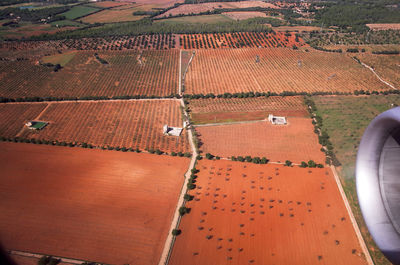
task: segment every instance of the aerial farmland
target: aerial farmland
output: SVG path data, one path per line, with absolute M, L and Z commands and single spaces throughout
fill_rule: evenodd
M 354 172 L 357 149 L 363 132 L 373 118 L 383 111 L 399 106 L 400 62 L 399 14 L 397 1 L 381 0 L 368 4 L 350 0 L 327 2 L 303 1 L 284 1 L 104 0 L 7 0 L 0 3 L 0 196 L 0 246 L 7 257 L 7 264 L 20 265 L 175 265 L 242 264 L 311 265 L 391 265 L 369 233 L 358 203 Z

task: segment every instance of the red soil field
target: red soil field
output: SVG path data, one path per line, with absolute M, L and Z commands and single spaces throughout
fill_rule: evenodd
M 344 265 L 366 264 L 363 254 L 349 217 L 330 169 L 305 169 L 297 167 L 285 167 L 281 165 L 260 165 L 228 161 L 217 161 L 201 160 L 197 167 L 200 171 L 196 183 L 197 188 L 190 192 L 196 198 L 185 205 L 192 210 L 183 217 L 180 226 L 182 234 L 177 237 L 169 265 L 204 264 L 261 264 L 298 265 L 321 264 Z
M 168 233 L 189 160 L 175 157 L 73 148 L 10 143 L 0 143 L 0 157 L 2 172 L 0 183 L 0 191 L 2 198 L 0 205 L 0 237 L 6 249 L 45 254 L 111 264 L 157 264 Z
M 204 154 L 209 153 L 223 157 L 240 156 L 265 157 L 273 162 L 284 162 L 287 160 L 297 163 L 304 161 L 313 160 L 318 163 L 323 163 L 325 159 L 324 153 L 320 151 L 321 147 L 318 142 L 318 137 L 313 131 L 313 126 L 310 118 L 288 117 L 288 125 L 273 125 L 267 121 L 263 121 L 248 123 L 196 127 L 196 132 L 198 132 L 201 145 L 200 149 Z
M 95 52 L 83 51 L 78 52 L 70 62 L 57 72 L 53 72 L 52 67 L 47 67 L 28 60 L 15 62 L 5 61 L 0 61 L 0 97 L 14 98 L 25 97 L 73 97 L 102 96 L 107 97 L 132 95 L 165 96 L 177 93 L 178 83 L 179 51 L 175 50 L 168 51 L 126 51 L 98 52 L 98 56 L 108 62 L 108 64 L 102 64 L 95 58 Z
M 180 46 L 184 49 L 204 49 L 227 48 L 246 48 L 250 47 L 255 48 L 264 47 L 262 48 L 277 47 L 291 47 L 295 46 L 298 47 L 307 45 L 303 41 L 299 36 L 297 42 L 295 34 L 288 33 L 291 35 L 287 37 L 284 32 L 274 32 L 270 33 L 258 32 L 241 32 L 237 33 L 225 33 L 203 34 L 184 34 L 180 35 Z
M 361 90 L 376 91 L 389 89 L 372 72 L 344 54 L 336 54 L 316 51 L 312 50 L 308 52 L 284 48 L 254 49 L 243 49 L 198 50 L 189 68 L 185 82 L 186 92 L 190 94 L 211 93 L 217 94 L 241 92 L 273 92 L 280 93 L 284 91 L 301 92 L 351 92 L 355 90 Z M 259 62 L 256 61 L 259 55 Z
M 266 17 L 266 14 L 262 12 L 253 11 L 250 11 L 246 12 L 230 12 L 222 13 L 222 14 L 231 18 L 235 20 L 243 20 L 256 17 Z
M 186 15 L 203 13 L 208 11 L 212 11 L 216 9 L 230 9 L 245 8 L 254 7 L 273 8 L 277 8 L 276 6 L 270 3 L 259 1 L 242 1 L 240 2 L 222 2 L 191 4 L 185 4 L 169 10 L 166 12 L 156 17 L 157 18 L 161 18 L 183 14 Z
M 22 103 L 20 104 L 0 104 L 0 136 L 5 137 L 15 137 L 22 129 L 25 123 L 36 118 L 45 108 L 48 105 L 44 103 L 33 104 L 27 103 Z
M 304 104 L 302 97 L 298 96 L 286 97 L 272 96 L 267 98 L 263 97 L 253 98 L 223 98 L 207 99 L 189 100 L 187 106 L 189 106 L 191 115 L 192 121 L 197 124 L 234 121 L 257 120 L 266 119 L 270 113 L 277 116 L 304 117 L 308 115 L 308 113 Z
M 179 137 L 163 135 L 162 128 L 165 124 L 176 127 L 182 127 L 182 120 L 179 100 L 142 100 L 138 101 L 99 101 L 49 103 L 45 111 L 39 117 L 38 115 L 47 105 L 42 103 L 20 104 L 9 103 L 0 104 L 0 117 L 5 118 L 0 120 L 0 136 L 7 137 L 13 137 L 32 138 L 41 140 L 91 144 L 96 147 L 108 147 L 106 146 L 146 149 L 159 149 L 165 152 L 190 152 L 186 129 Z M 50 122 L 45 128 L 39 131 L 30 130 L 24 127 L 24 123 L 33 119 Z
M 370 28 L 372 30 L 400 30 L 400 23 L 387 23 L 385 24 L 366 24 L 366 26 Z

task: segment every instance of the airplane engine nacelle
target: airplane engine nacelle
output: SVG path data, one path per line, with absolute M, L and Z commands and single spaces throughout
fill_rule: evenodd
M 380 249 L 389 260 L 395 264 L 400 264 L 400 107 L 396 107 L 381 114 L 374 119 L 367 128 L 361 140 L 357 156 L 356 167 L 356 181 L 357 193 L 362 213 L 370 233 Z

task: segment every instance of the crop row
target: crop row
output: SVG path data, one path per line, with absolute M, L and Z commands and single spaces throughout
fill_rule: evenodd
M 305 44 L 301 38 L 294 34 L 290 33 L 276 32 L 272 31 L 271 33 L 257 32 L 222 33 L 206 34 L 196 34 L 180 35 L 180 46 L 185 49 L 199 49 L 206 48 L 204 49 L 217 48 L 239 48 L 262 47 L 266 48 L 271 47 L 293 47 L 304 46 Z

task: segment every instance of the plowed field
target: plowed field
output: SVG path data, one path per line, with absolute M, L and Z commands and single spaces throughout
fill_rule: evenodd
M 239 156 L 252 156 L 265 157 L 271 161 L 276 162 L 284 162 L 287 160 L 298 163 L 302 161 L 313 160 L 322 164 L 325 160 L 324 154 L 320 151 L 321 147 L 318 143 L 318 137 L 313 131 L 313 126 L 310 118 L 303 118 L 293 117 L 288 119 L 288 125 L 273 125 L 267 121 L 261 121 L 253 123 L 245 123 L 237 124 L 195 127 L 198 133 L 200 141 L 202 144 L 200 148 L 203 152 L 224 157 Z
M 180 226 L 182 234 L 177 237 L 169 265 L 201 264 L 260 264 L 301 265 L 318 264 L 349 265 L 366 264 L 354 230 L 330 169 L 306 169 L 276 165 L 258 165 L 238 162 L 201 160 L 197 167 L 200 171 L 196 183 L 197 187 L 190 193 L 196 197 L 185 205 L 192 210 L 183 217 Z
M 169 229 L 183 181 L 183 175 L 187 169 L 189 160 L 176 157 L 71 148 L 9 143 L 0 143 L 0 157 L 2 172 L 0 180 L 0 192 L 2 198 L 0 202 L 0 237 L 5 248 L 112 264 L 157 264 Z
M 356 90 L 381 90 L 388 89 L 372 72 L 345 55 L 314 51 L 307 52 L 282 48 L 272 49 L 230 49 L 208 50 L 198 50 L 187 73 L 185 82 L 186 92 L 190 94 L 208 93 L 221 94 L 228 92 L 280 92 L 286 91 L 301 92 L 315 92 L 319 91 L 330 92 L 350 92 Z
M 277 116 L 304 117 L 308 115 L 308 113 L 301 97 L 294 96 L 292 97 L 277 97 L 273 96 L 267 98 L 263 97 L 253 98 L 236 98 L 226 99 L 222 98 L 190 100 L 188 106 L 190 107 L 192 120 L 195 124 L 214 123 L 221 122 L 238 121 L 261 120 L 266 119 L 270 113 Z
M 41 115 L 36 117 L 46 104 L 0 104 L 0 115 L 6 118 L 0 121 L 1 125 L 0 136 L 31 138 L 50 141 L 60 141 L 92 144 L 98 147 L 107 146 L 146 149 L 159 149 L 165 152 L 189 152 L 189 148 L 187 135 L 185 130 L 179 137 L 163 135 L 163 125 L 182 127 L 182 121 L 179 101 L 173 100 L 145 100 L 141 101 L 120 101 L 78 102 L 51 103 Z M 24 122 L 34 118 L 45 121 L 50 123 L 43 130 L 35 131 L 24 128 Z

